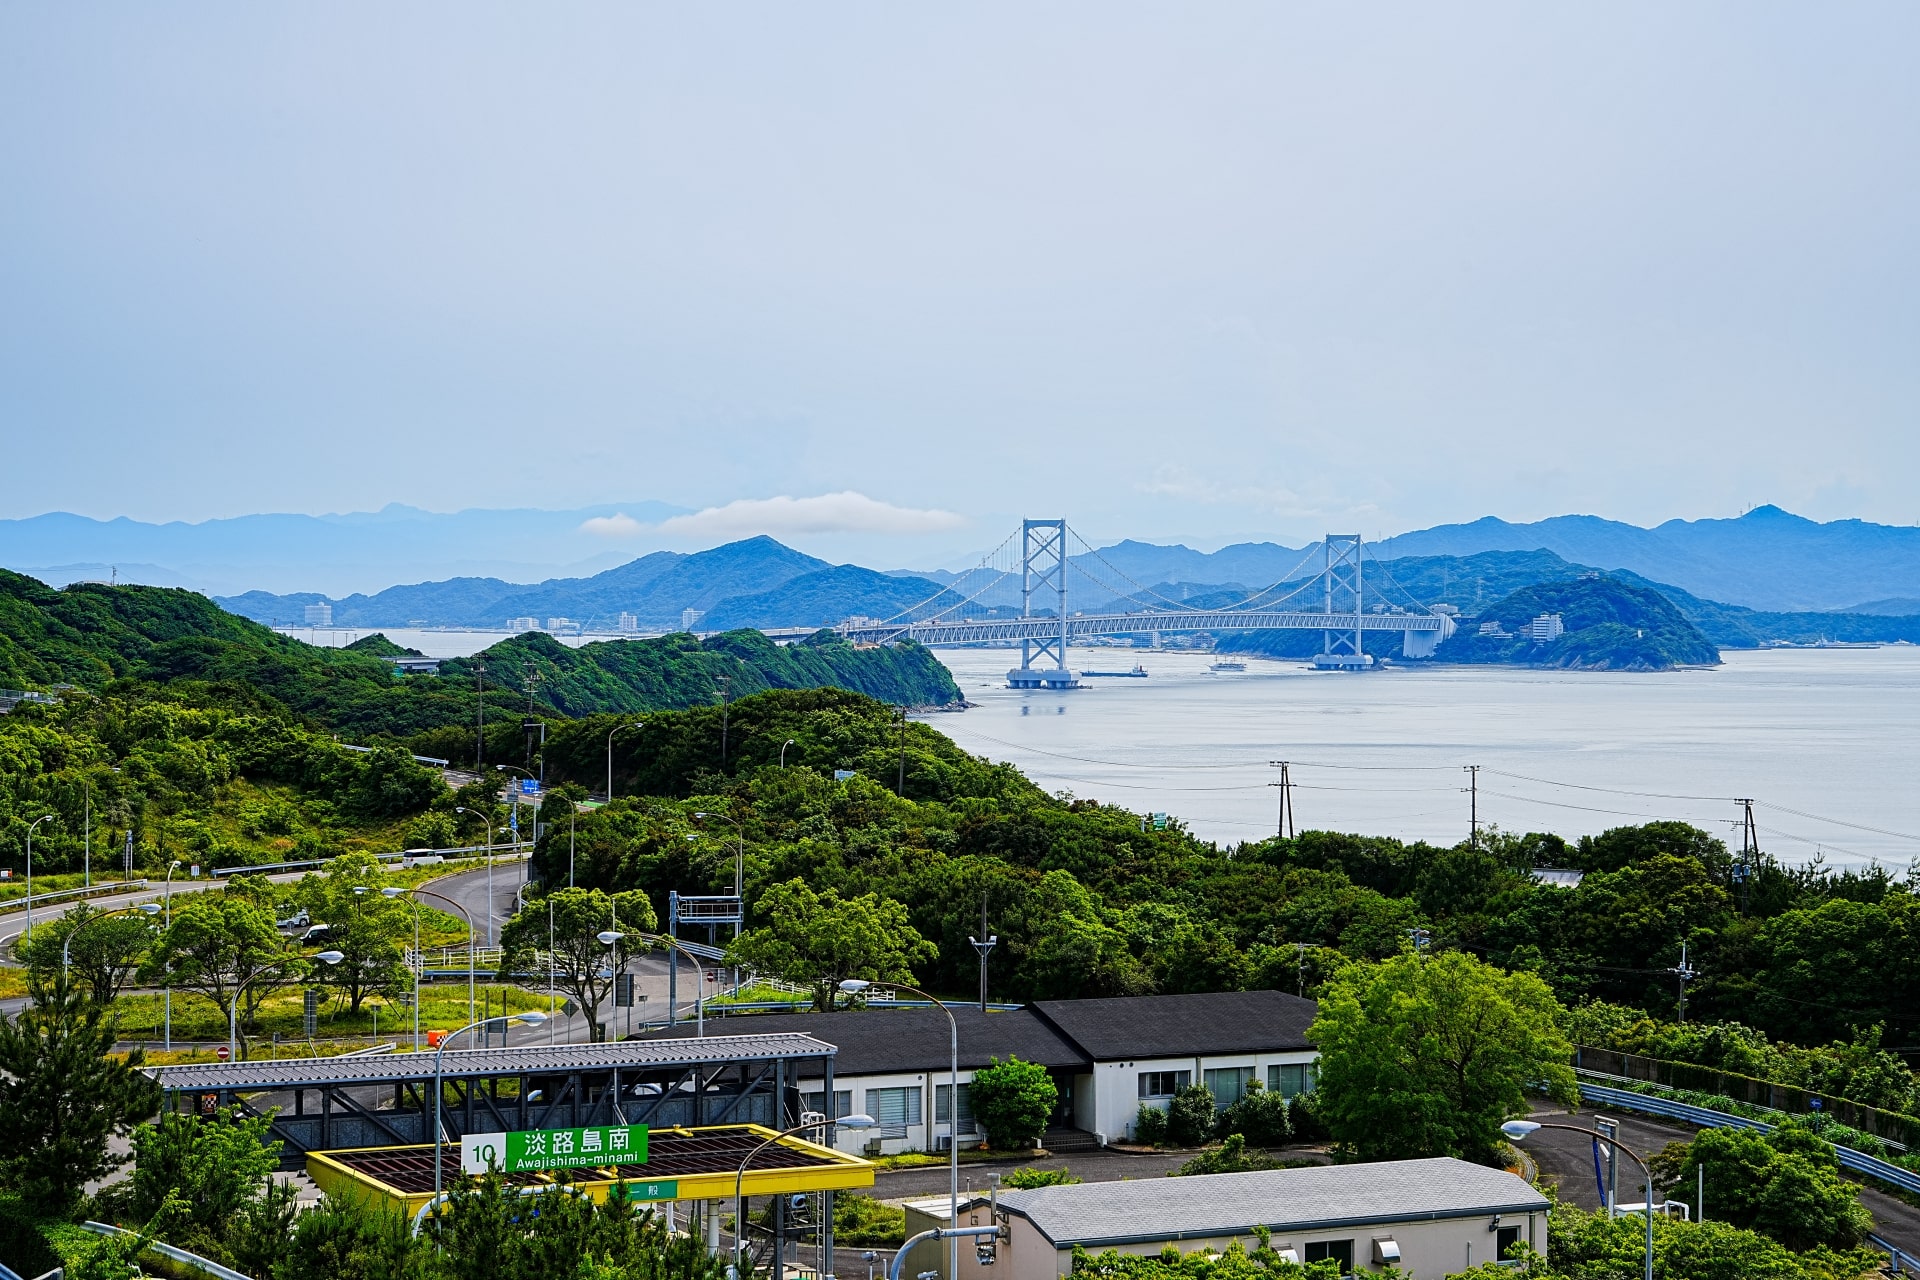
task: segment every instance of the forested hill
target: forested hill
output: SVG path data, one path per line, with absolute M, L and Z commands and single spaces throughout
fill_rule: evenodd
M 1437 661 L 1470 663 L 1508 663 L 1602 670 L 1664 670 L 1683 665 L 1711 665 L 1720 662 L 1718 650 L 1669 600 L 1656 591 L 1599 575 L 1526 586 L 1472 617 L 1461 618 L 1460 630 L 1438 648 Z M 1528 635 L 1529 624 L 1540 615 L 1558 615 L 1565 630 L 1555 639 L 1537 642 Z M 1479 634 L 1482 624 L 1497 623 L 1495 634 Z
M 462 726 L 456 741 L 465 743 L 476 716 L 476 673 L 470 663 L 448 662 L 439 674 L 403 675 L 384 659 L 395 646 L 369 638 L 347 650 L 312 647 L 225 612 L 205 597 L 179 589 L 79 584 L 57 591 L 27 577 L 0 571 L 0 687 L 41 690 L 64 684 L 97 691 L 119 679 L 167 687 L 191 684 L 231 703 L 276 703 L 312 725 L 359 740 L 409 741 L 450 726 Z M 654 640 L 608 642 L 571 650 L 540 634 L 512 638 L 481 655 L 489 670 L 484 691 L 486 721 L 517 724 L 527 709 L 527 675 L 537 673 L 532 710 L 545 717 L 690 707 L 715 700 L 723 677 L 734 697 L 772 688 L 842 687 L 895 703 L 943 706 L 961 697 L 945 667 L 920 646 L 862 649 L 825 634 L 798 646 L 776 647 L 758 632 L 734 632 L 699 640 L 683 634 Z

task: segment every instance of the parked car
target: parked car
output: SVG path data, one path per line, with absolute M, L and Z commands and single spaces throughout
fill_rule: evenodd
M 308 911 L 304 908 L 293 908 L 291 914 L 276 921 L 278 929 L 287 930 L 309 926 L 310 920 Z M 288 910 L 291 904 L 287 904 L 280 909 Z

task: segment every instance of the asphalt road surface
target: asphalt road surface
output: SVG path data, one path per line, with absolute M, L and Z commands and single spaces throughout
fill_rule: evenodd
M 1591 1139 L 1579 1134 L 1544 1129 L 1526 1138 L 1524 1148 L 1538 1164 L 1542 1182 L 1556 1182 L 1561 1198 L 1591 1212 L 1601 1206 L 1593 1165 Z M 1591 1127 L 1594 1118 L 1603 1116 L 1620 1122 L 1620 1138 L 1633 1153 L 1645 1158 L 1671 1142 L 1688 1142 L 1697 1131 L 1675 1123 L 1622 1111 L 1584 1112 L 1570 1120 L 1564 1111 L 1541 1109 L 1532 1114 L 1535 1121 L 1574 1124 Z M 1875 1218 L 1875 1234 L 1910 1254 L 1920 1254 L 1920 1210 L 1870 1185 L 1862 1184 L 1862 1201 Z M 1643 1203 L 1644 1191 L 1637 1166 L 1627 1159 L 1620 1168 L 1619 1198 L 1622 1203 Z M 1673 1198 L 1691 1203 L 1693 1187 L 1674 1188 Z M 1707 1204 L 1708 1216 L 1713 1217 L 1713 1204 Z

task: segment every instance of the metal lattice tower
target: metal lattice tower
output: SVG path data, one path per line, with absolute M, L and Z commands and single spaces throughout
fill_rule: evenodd
M 1329 627 L 1323 631 L 1323 649 L 1316 659 L 1316 665 L 1335 667 L 1371 665 L 1363 649 L 1361 616 L 1363 612 L 1362 536 L 1358 534 L 1344 535 L 1328 533 L 1325 539 L 1325 563 L 1323 573 L 1324 611 L 1332 624 L 1332 615 L 1350 610 L 1353 617 L 1352 626 Z
M 1035 593 L 1057 594 L 1056 606 L 1059 625 L 1057 637 L 1022 641 L 1022 668 L 1032 670 L 1036 655 L 1043 661 L 1051 654 L 1058 670 L 1066 671 L 1068 617 L 1067 604 L 1067 527 L 1064 518 L 1055 520 L 1027 520 L 1023 522 L 1022 547 L 1022 618 L 1033 618 Z

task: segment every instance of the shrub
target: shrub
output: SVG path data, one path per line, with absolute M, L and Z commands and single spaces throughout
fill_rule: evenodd
M 1012 1057 L 1003 1062 L 995 1059 L 990 1066 L 976 1071 L 968 1093 L 973 1113 L 987 1134 L 990 1146 L 1002 1149 L 1033 1147 L 1044 1130 L 1058 1098 L 1057 1088 L 1044 1067 Z
M 1170 1172 L 1168 1176 L 1187 1176 L 1271 1169 L 1279 1166 L 1275 1159 L 1258 1150 L 1248 1151 L 1244 1135 L 1236 1133 L 1227 1136 L 1220 1146 L 1203 1152 L 1182 1164 L 1179 1168 Z
M 1246 1093 L 1218 1117 L 1216 1133 L 1222 1137 L 1232 1134 L 1242 1134 L 1247 1142 L 1257 1148 L 1284 1145 L 1292 1135 L 1289 1101 L 1279 1093 L 1262 1088 L 1259 1080 L 1254 1080 Z
M 834 1232 L 837 1244 L 846 1247 L 899 1247 L 905 1240 L 905 1210 L 897 1206 L 887 1204 L 871 1196 L 842 1192 L 834 1197 Z
M 1165 1109 L 1142 1103 L 1137 1111 L 1133 1128 L 1135 1140 L 1141 1143 L 1158 1146 L 1167 1142 L 1168 1116 Z
M 1325 1142 L 1331 1139 L 1330 1132 L 1315 1112 L 1315 1099 L 1312 1093 L 1295 1095 L 1289 1102 L 1289 1120 L 1293 1139 L 1298 1142 Z
M 1028 1166 L 1017 1169 L 1005 1176 L 1002 1181 L 1003 1186 L 1010 1189 L 1023 1190 L 1050 1186 L 1079 1184 L 1084 1180 L 1074 1175 L 1065 1167 L 1056 1170 L 1042 1169 Z
M 1178 1092 L 1171 1100 L 1167 1110 L 1167 1142 L 1178 1147 L 1194 1147 L 1205 1143 L 1214 1131 L 1217 1112 L 1213 1095 L 1204 1085 L 1192 1085 Z

